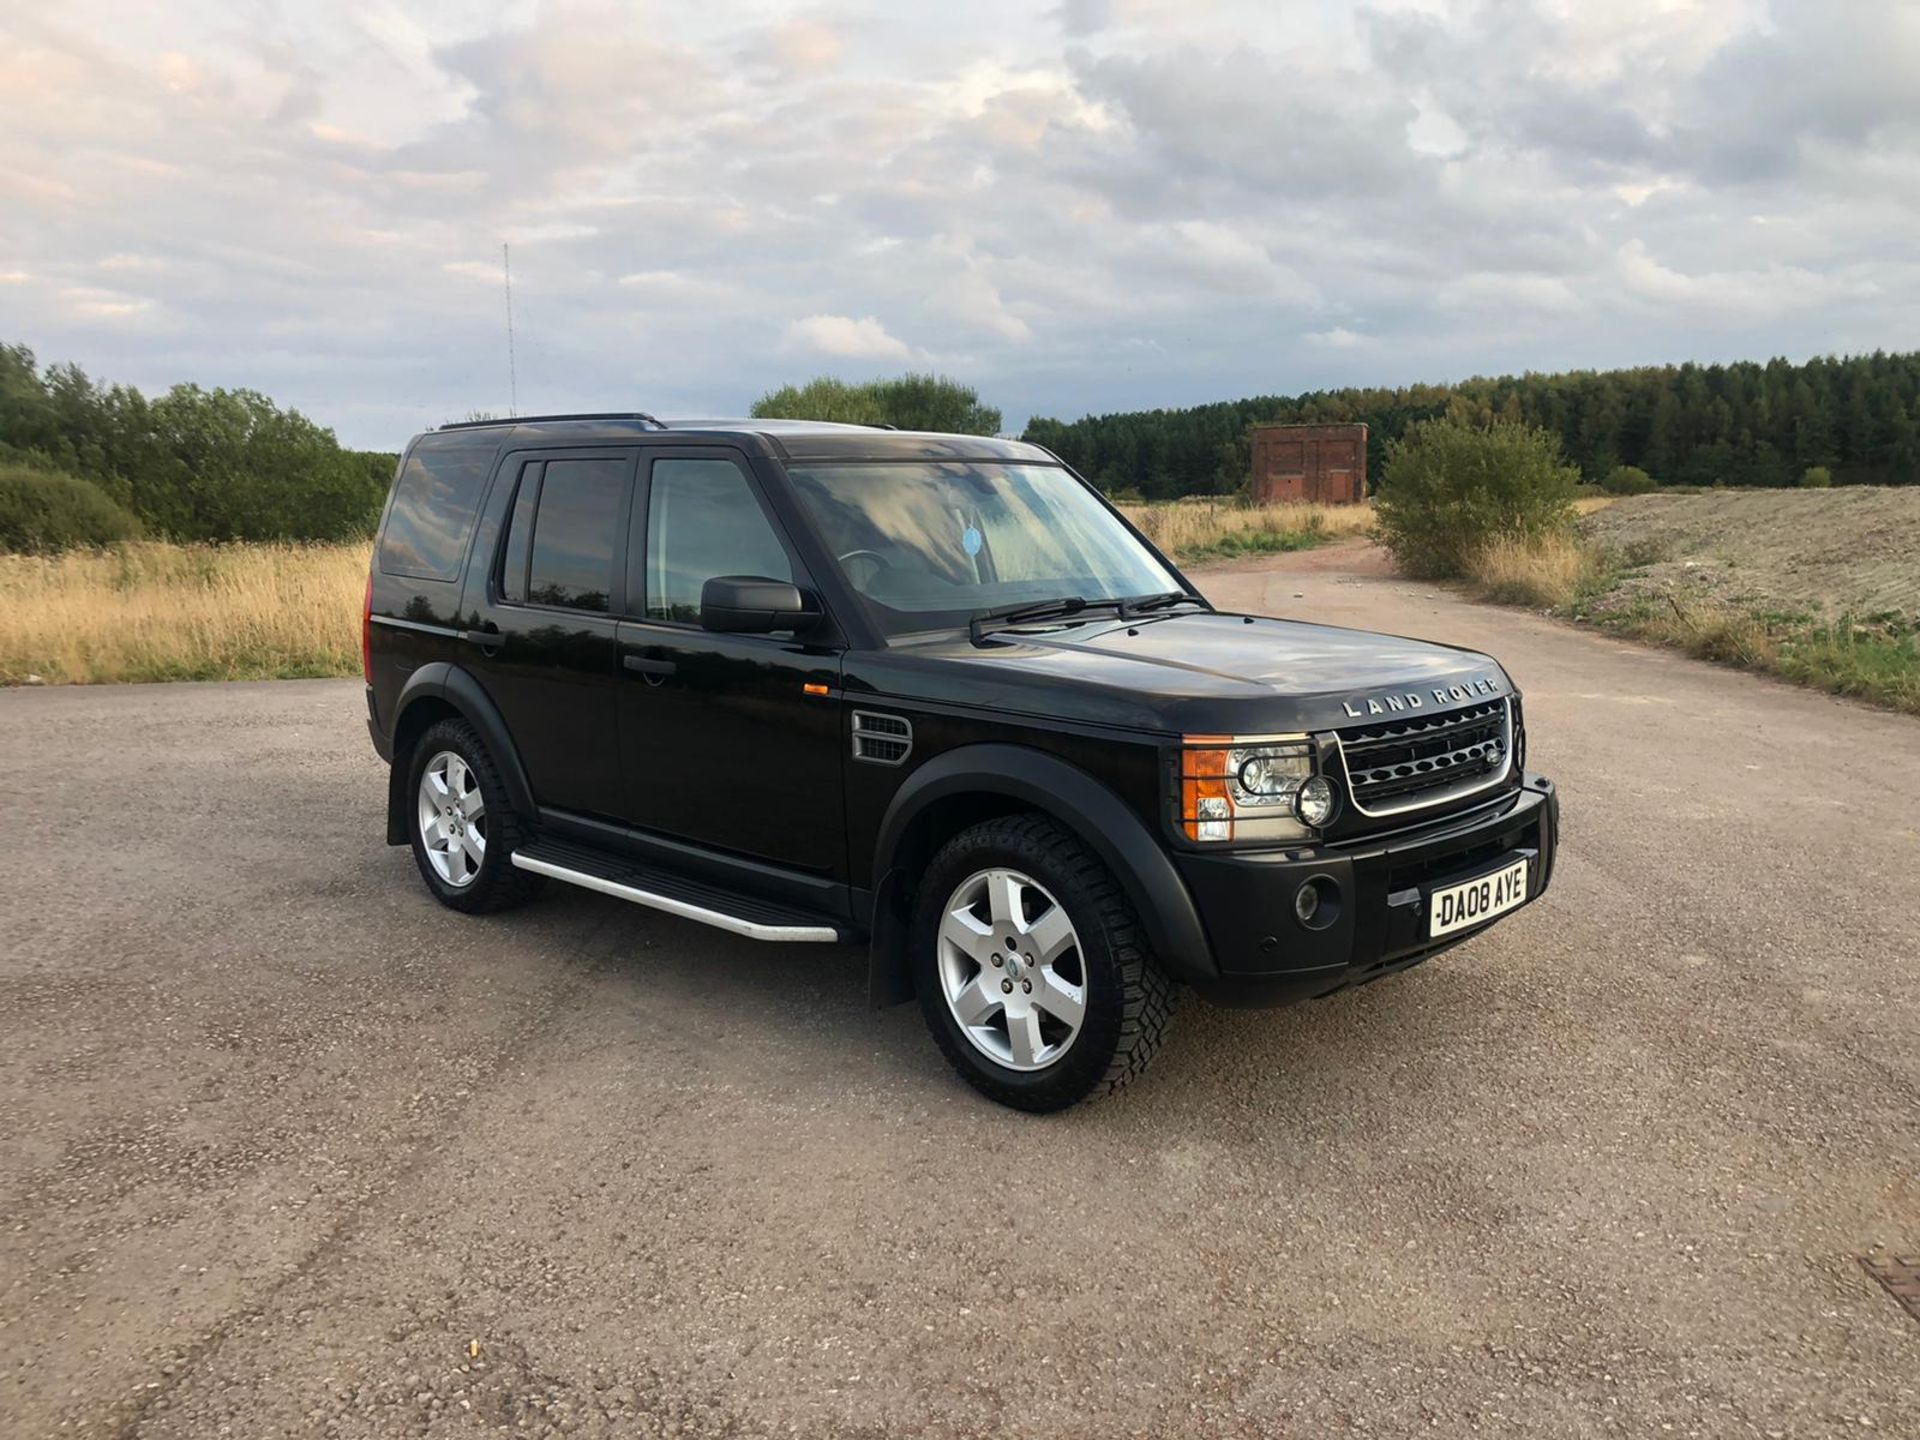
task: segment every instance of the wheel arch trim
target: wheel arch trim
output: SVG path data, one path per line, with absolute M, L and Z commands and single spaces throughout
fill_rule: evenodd
M 409 844 L 407 775 L 412 763 L 411 746 L 401 749 L 399 739 L 406 732 L 408 711 L 424 700 L 438 700 L 476 728 L 495 763 L 514 809 L 531 820 L 537 813 L 531 787 L 503 717 L 476 677 L 451 662 L 437 661 L 420 666 L 409 675 L 394 704 L 393 734 L 396 746 L 389 777 L 387 843 L 396 845 Z
M 1168 854 L 1146 825 L 1111 789 L 1081 768 L 1045 752 L 1016 745 L 984 743 L 948 750 L 915 769 L 894 795 L 878 828 L 873 863 L 875 897 L 869 960 L 869 996 L 877 1007 L 912 997 L 905 899 L 914 878 L 903 869 L 903 854 L 915 823 L 941 800 L 970 795 L 994 796 L 1046 815 L 1068 828 L 1106 864 L 1134 899 L 1139 919 L 1162 963 L 1173 977 L 1189 981 L 1215 978 L 1218 972 L 1196 904 Z

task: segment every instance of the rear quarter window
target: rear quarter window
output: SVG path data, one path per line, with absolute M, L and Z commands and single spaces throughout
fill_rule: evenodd
M 427 434 L 414 443 L 400 471 L 378 552 L 380 569 L 387 574 L 448 581 L 457 578 L 468 538 L 502 436 L 479 431 Z

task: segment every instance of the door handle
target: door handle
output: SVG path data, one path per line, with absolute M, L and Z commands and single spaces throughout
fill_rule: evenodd
M 466 630 L 459 633 L 463 641 L 486 648 L 496 648 L 503 644 L 506 638 L 503 632 L 496 630 Z
M 676 664 L 673 660 L 657 659 L 633 655 L 625 655 L 622 660 L 623 667 L 628 670 L 649 676 L 670 676 L 676 672 Z

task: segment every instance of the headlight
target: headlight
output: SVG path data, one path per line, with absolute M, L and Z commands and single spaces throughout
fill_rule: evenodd
M 1276 841 L 1308 839 L 1333 814 L 1334 796 L 1330 783 L 1314 774 L 1313 748 L 1305 737 L 1247 738 L 1224 736 L 1185 736 L 1180 779 L 1178 819 L 1182 832 L 1195 841 Z

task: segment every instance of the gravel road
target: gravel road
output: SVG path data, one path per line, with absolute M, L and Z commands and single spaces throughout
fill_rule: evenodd
M 1219 603 L 1419 634 L 1493 650 L 1528 691 L 1534 763 L 1561 781 L 1567 834 L 1549 899 L 1432 964 L 1366 990 L 1278 1013 L 1186 1009 L 1150 1074 L 1120 1098 L 1040 1120 L 995 1109 L 952 1079 L 911 1008 L 869 1013 L 857 951 L 766 947 L 565 888 L 513 916 L 465 920 L 432 904 L 404 852 L 381 845 L 382 772 L 365 739 L 358 681 L 6 691 L 0 710 L 0 1434 L 206 1437 L 537 1434 L 803 1436 L 1847 1435 L 1920 1433 L 1920 1330 L 1858 1262 L 1920 1247 L 1920 723 L 1391 580 L 1346 548 L 1206 574 Z

